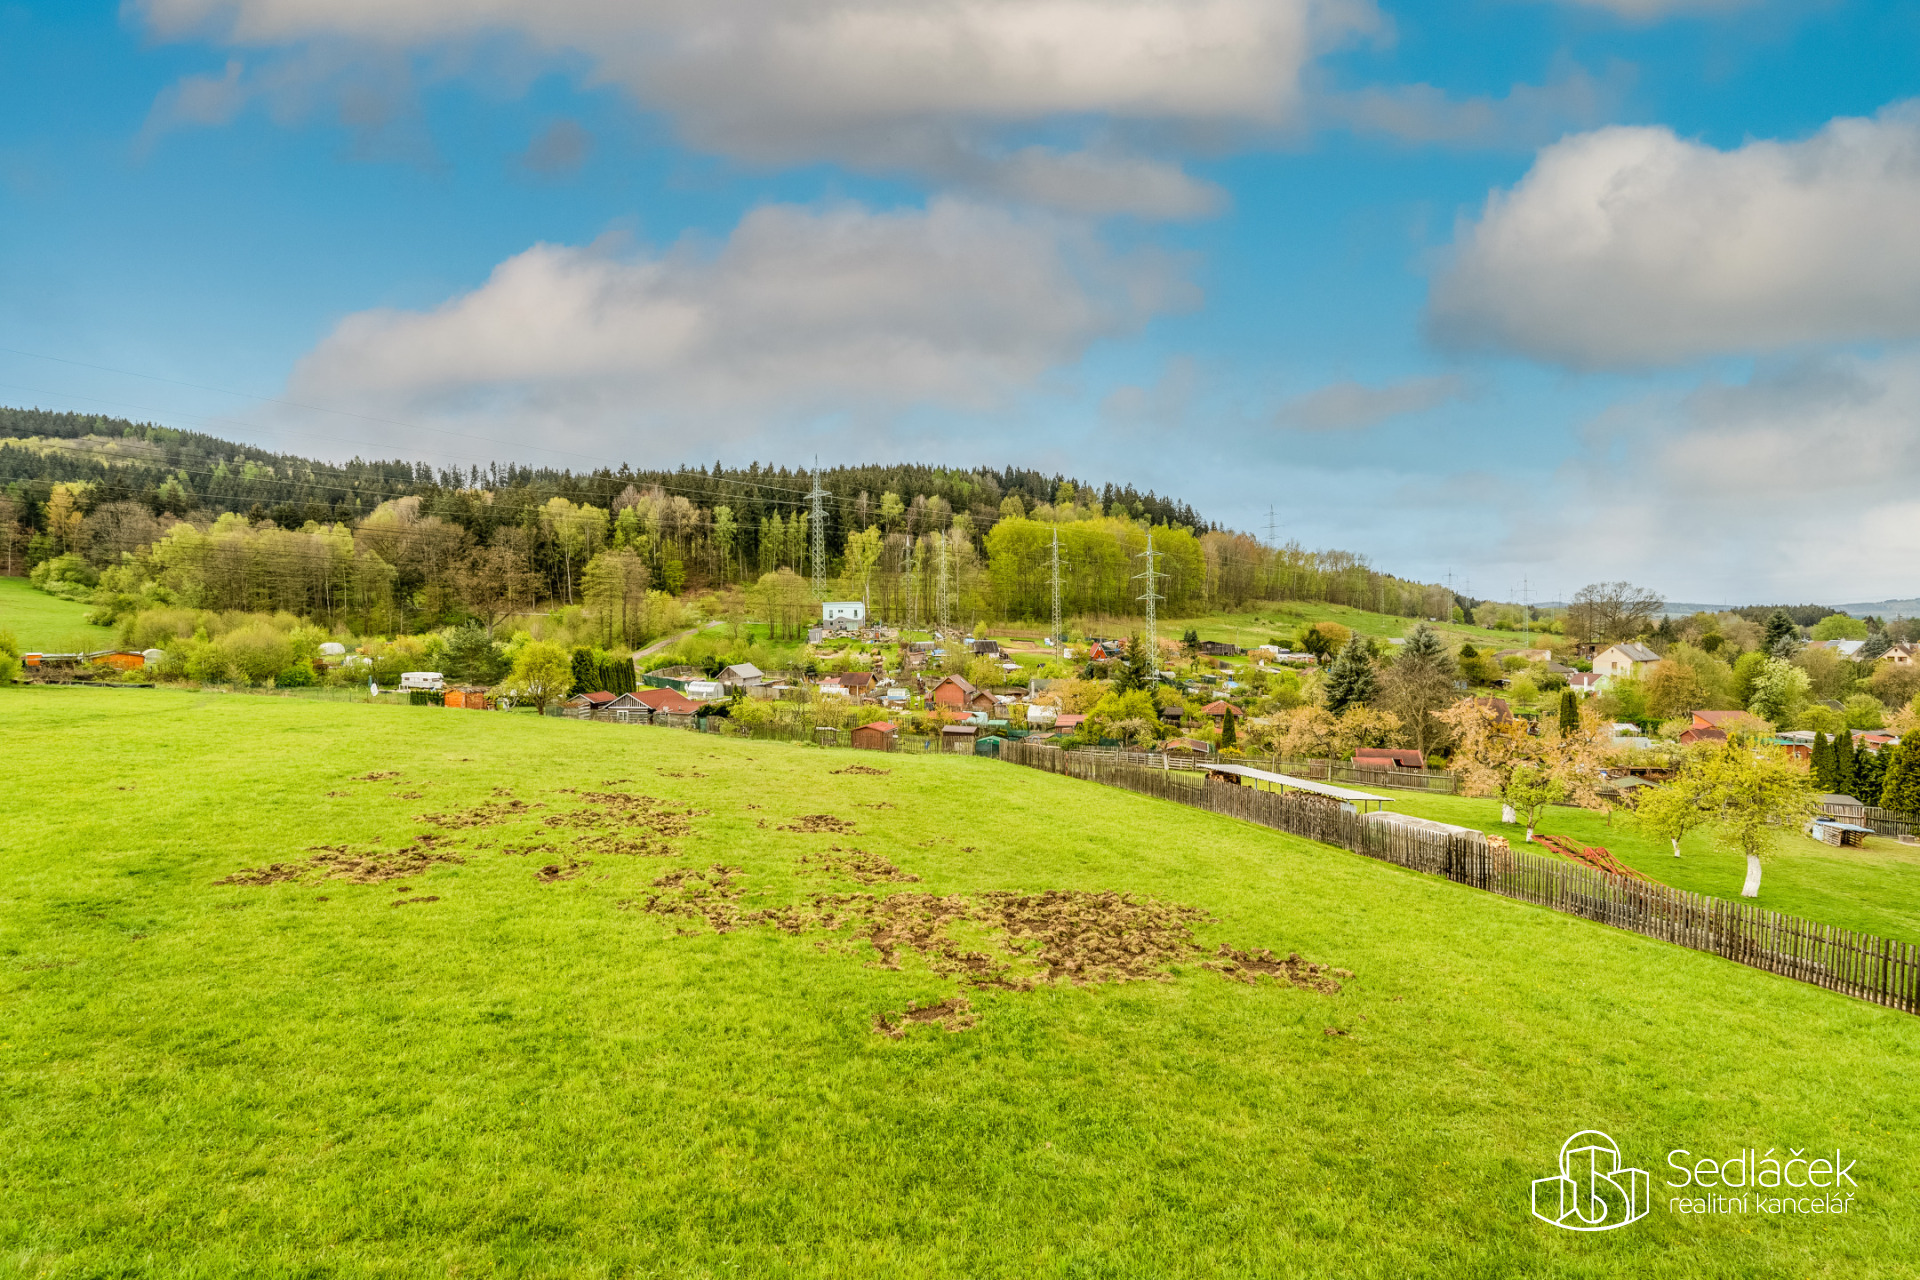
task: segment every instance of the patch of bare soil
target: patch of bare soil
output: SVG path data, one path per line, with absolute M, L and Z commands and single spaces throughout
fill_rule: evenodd
M 338 879 L 361 884 L 383 883 L 420 873 L 439 863 L 464 863 L 464 857 L 442 848 L 444 837 L 430 834 L 416 837 L 414 841 L 395 850 L 358 852 L 345 845 L 309 846 L 314 856 L 299 863 L 275 863 L 263 868 L 242 870 L 214 883 L 259 886 L 298 880 L 314 872 L 322 879 Z
M 538 806 L 519 799 L 506 799 L 479 804 L 467 809 L 448 813 L 416 815 L 415 820 L 446 829 L 464 829 L 496 825 L 516 820 Z M 404 798 L 419 798 L 416 794 Z
M 330 791 L 326 793 L 326 798 L 342 798 L 353 794 L 345 791 Z
M 679 806 L 671 802 L 648 796 L 613 792 L 577 792 L 580 798 L 597 807 L 547 816 L 543 821 L 547 827 L 570 827 L 590 829 L 644 829 L 662 838 L 678 838 L 692 835 L 691 818 L 710 815 L 710 810 Z
M 863 802 L 857 803 L 857 807 L 863 807 L 878 810 L 893 810 L 896 806 L 889 802 L 883 801 L 877 802 Z
M 629 838 L 611 834 L 598 835 L 582 835 L 575 840 L 575 848 L 581 851 L 617 856 L 648 857 L 678 857 L 678 849 L 664 841 L 642 836 Z
M 348 779 L 354 781 L 376 782 L 394 779 L 400 776 L 399 771 L 378 771 Z
M 779 826 L 777 830 L 807 833 L 855 834 L 855 825 L 849 821 L 830 814 L 814 814 L 801 816 Z
M 919 883 L 920 877 L 903 871 L 879 855 L 862 850 L 831 845 L 825 853 L 803 855 L 799 860 L 795 874 L 828 874 L 850 879 L 864 885 L 886 882 Z
M 1216 954 L 1217 959 L 1204 962 L 1203 967 L 1219 972 L 1225 978 L 1256 985 L 1262 975 L 1300 988 L 1332 995 L 1342 989 L 1335 977 L 1352 978 L 1350 971 L 1304 960 L 1298 953 L 1291 953 L 1282 960 L 1266 949 L 1253 953 L 1235 950 L 1222 943 Z
M 873 767 L 860 764 L 853 764 L 844 768 L 831 771 L 834 775 L 852 775 L 883 776 L 891 774 L 891 770 Z
M 426 895 L 397 900 L 390 905 L 397 907 L 404 905 L 435 902 L 441 899 L 436 895 Z
M 1196 952 L 1193 928 L 1212 919 L 1203 909 L 1111 892 L 1049 891 L 1034 896 L 992 891 L 981 896 L 991 922 L 1005 930 L 1014 949 L 1041 965 L 1046 982 L 1070 981 L 1078 985 L 1100 982 L 1170 979 L 1165 967 Z
M 554 854 L 554 846 L 550 844 L 530 844 L 521 846 L 509 845 L 502 846 L 500 852 L 506 855 L 515 856 L 525 856 L 533 854 Z
M 903 1038 L 912 1027 L 923 1025 L 938 1025 L 951 1034 L 970 1028 L 978 1021 L 969 1001 L 962 997 L 954 997 L 924 1006 L 911 1001 L 902 1013 L 876 1013 L 871 1027 L 876 1033 L 897 1040 Z
M 396 798 L 407 799 L 416 799 L 423 798 L 423 793 L 419 792 L 396 792 Z
M 410 843 L 390 852 L 355 853 L 344 847 L 319 847 L 309 865 L 327 879 L 337 879 L 360 884 L 380 883 L 422 873 L 437 864 L 464 863 L 467 859 L 443 847 L 444 837 L 428 834 L 417 837 Z
M 663 768 L 656 768 L 656 772 L 659 776 L 675 778 L 689 778 L 700 779 L 710 777 L 705 773 L 691 770 L 685 771 L 674 771 Z
M 742 869 L 716 864 L 705 869 L 693 868 L 677 869 L 667 872 L 652 882 L 652 887 L 659 891 L 649 895 L 641 909 L 651 914 L 705 921 L 718 932 L 728 932 L 738 920 L 737 900 L 744 890 L 734 878 Z
M 213 882 L 219 885 L 241 885 L 253 887 L 261 887 L 277 883 L 297 880 L 307 871 L 307 863 L 273 863 L 263 868 L 242 870 Z
M 564 864 L 558 863 L 545 865 L 535 872 L 535 879 L 542 883 L 549 883 L 574 879 L 592 864 L 590 860 L 567 859 Z

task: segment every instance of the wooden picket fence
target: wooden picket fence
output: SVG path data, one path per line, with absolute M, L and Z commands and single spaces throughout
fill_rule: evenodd
M 1489 842 L 1480 832 L 1437 830 L 1359 815 L 1312 793 L 1264 791 L 1207 777 L 1203 770 L 1154 768 L 1109 756 L 1010 742 L 1000 754 L 1003 761 L 1107 785 L 1241 819 L 1508 897 L 1727 958 L 1750 966 L 1911 1013 L 1920 1011 L 1920 947 L 1739 903 L 1636 880 Z

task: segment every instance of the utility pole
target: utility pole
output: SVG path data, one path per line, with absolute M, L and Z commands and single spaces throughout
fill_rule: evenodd
M 1523 576 L 1522 598 L 1523 602 L 1523 646 L 1531 649 L 1530 634 L 1530 590 L 1527 578 Z
M 1051 583 L 1052 589 L 1051 632 L 1054 646 L 1057 652 L 1063 642 L 1061 618 L 1060 587 L 1060 568 L 1058 530 L 1056 525 L 1053 531 L 1051 554 Z
M 1146 550 L 1137 557 L 1146 560 L 1146 571 L 1134 577 L 1146 580 L 1146 591 L 1139 599 L 1145 602 L 1145 623 L 1143 640 L 1147 647 L 1152 683 L 1157 686 L 1159 674 L 1159 651 L 1157 641 L 1156 602 L 1162 598 L 1156 591 L 1156 579 L 1162 575 L 1157 572 L 1157 559 L 1160 554 L 1153 550 L 1151 530 L 1148 531 Z
M 948 557 L 950 549 L 950 531 L 944 531 L 936 535 L 938 558 L 937 562 L 936 605 L 937 623 L 943 642 L 950 627 L 948 572 Z
M 824 493 L 820 485 L 818 461 L 816 456 L 810 504 L 812 574 L 812 589 L 816 602 L 823 602 L 825 597 L 825 548 Z

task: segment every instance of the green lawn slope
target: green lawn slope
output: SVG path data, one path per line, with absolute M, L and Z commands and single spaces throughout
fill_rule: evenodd
M 1920 848 L 1873 836 L 1863 848 L 1838 848 L 1796 833 L 1782 836 L 1772 857 L 1765 861 L 1758 905 L 1823 923 L 1920 944 Z M 1549 807 L 1537 829 L 1583 845 L 1605 847 L 1624 864 L 1672 887 L 1737 901 L 1746 875 L 1745 856 L 1718 847 L 1708 832 L 1692 832 L 1681 844 L 1681 858 L 1675 858 L 1668 842 L 1635 828 L 1626 814 L 1605 815 L 1568 807 Z M 1525 827 L 1500 822 L 1499 800 L 1421 794 L 1383 789 L 1397 811 L 1504 835 L 1516 849 L 1523 844 Z M 1542 845 L 1537 851 L 1553 857 Z
M 0 576 L 0 629 L 12 632 L 24 651 L 89 651 L 112 646 L 116 640 L 112 629 L 87 624 L 91 606 L 65 600 L 35 589 L 27 579 Z
M 0 691 L 0 814 L 0 1274 L 25 1276 L 1486 1277 L 1914 1276 L 1911 1169 L 1920 1144 L 1920 1018 L 1215 816 L 989 760 L 850 753 L 536 717 L 180 692 L 35 688 Z M 732 868 L 742 911 L 800 903 L 809 892 L 956 895 L 1111 890 L 1204 909 L 1199 942 L 1290 952 L 1353 972 L 1337 993 L 1228 981 L 1189 956 L 1156 982 L 970 991 L 976 1025 L 876 1035 L 874 1017 L 961 991 L 909 950 L 895 970 L 846 934 L 751 925 L 728 932 L 647 910 L 662 877 L 717 864 Z M 1668 1208 L 1668 1151 L 1720 1157 L 1744 1148 L 1844 1152 L 1860 1185 L 1845 1217 L 1682 1216 Z M 1552 1174 L 1561 1141 L 1586 1127 L 1605 1129 L 1654 1180 L 1653 1212 L 1620 1231 L 1576 1235 L 1528 1216 L 1530 1180 Z M 392 850 L 425 834 L 463 857 L 393 883 L 216 884 L 236 871 L 317 857 L 312 846 Z M 669 858 L 580 850 L 571 815 L 600 809 L 570 789 L 655 796 L 692 825 Z M 920 881 L 873 884 L 809 873 L 836 845 L 887 860 Z M 419 820 L 515 800 L 502 824 L 448 829 Z M 779 829 L 818 813 L 855 825 L 840 835 Z

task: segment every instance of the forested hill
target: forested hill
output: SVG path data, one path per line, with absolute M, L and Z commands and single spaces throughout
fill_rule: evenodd
M 140 500 L 158 513 L 239 511 L 295 529 L 309 520 L 354 522 L 389 500 L 417 495 L 431 511 L 442 496 L 486 489 L 500 523 L 518 523 L 520 513 L 555 497 L 608 509 L 628 487 L 661 490 L 704 509 L 726 506 L 742 524 L 806 507 L 812 473 L 784 467 L 638 469 L 628 465 L 582 473 L 509 464 L 463 470 L 401 460 L 330 463 L 270 451 L 196 432 L 96 415 L 0 408 L 0 484 L 29 506 L 44 503 L 56 482 L 88 482 L 96 502 Z M 1017 497 L 1026 511 L 1057 500 L 1067 485 L 1084 505 L 1096 499 L 1107 513 L 1204 532 L 1213 527 L 1190 505 L 1127 486 L 1092 485 L 1076 478 L 1016 468 L 964 470 L 896 463 L 823 469 L 819 480 L 827 494 L 827 537 L 837 548 L 843 528 L 860 528 L 883 517 L 878 504 L 891 492 L 907 507 L 939 500 L 952 514 L 969 514 L 981 530 L 998 520 L 1008 497 Z

